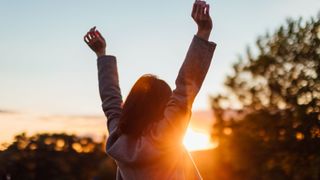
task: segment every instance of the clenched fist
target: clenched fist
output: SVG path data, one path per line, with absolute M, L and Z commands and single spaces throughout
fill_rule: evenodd
M 212 23 L 212 19 L 211 19 L 209 11 L 210 11 L 210 6 L 205 1 L 197 0 L 196 0 L 193 6 L 192 13 L 191 15 L 198 27 L 198 29 L 197 36 L 203 39 L 208 40 L 213 26 Z
M 92 27 L 89 32 L 84 36 L 84 40 L 91 49 L 96 53 L 97 57 L 101 57 L 101 56 L 105 55 L 106 48 L 106 44 L 105 40 L 98 30 L 96 30 L 96 27 Z

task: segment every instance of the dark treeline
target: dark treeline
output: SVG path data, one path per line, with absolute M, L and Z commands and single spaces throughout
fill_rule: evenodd
M 15 141 L 5 150 L 0 153 L 0 179 L 23 180 L 45 179 L 48 180 L 78 180 L 82 179 L 86 180 L 90 179 L 94 179 L 98 180 L 103 179 L 115 179 L 115 175 L 116 167 L 112 159 L 109 158 L 104 151 L 104 144 L 102 143 L 94 142 L 91 138 L 62 134 L 39 134 L 29 137 L 24 134 L 20 134 L 15 137 Z
M 264 179 L 320 180 L 320 22 L 319 17 L 306 21 L 300 20 L 289 20 L 272 35 L 268 34 L 259 38 L 256 43 L 257 51 L 254 56 L 248 47 L 247 56 L 234 65 L 234 74 L 228 77 L 225 82 L 228 92 L 212 97 L 212 106 L 217 120 L 213 129 L 212 137 L 220 142 L 217 154 L 218 158 L 216 163 L 221 165 L 213 171 L 217 174 L 217 179 L 243 179 L 247 180 Z M 220 171 L 228 171 L 227 176 L 218 177 Z M 239 110 L 230 110 L 237 106 Z

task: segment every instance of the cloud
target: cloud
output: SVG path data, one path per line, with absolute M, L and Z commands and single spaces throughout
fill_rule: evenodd
M 18 112 L 9 110 L 0 109 L 0 114 L 15 114 Z

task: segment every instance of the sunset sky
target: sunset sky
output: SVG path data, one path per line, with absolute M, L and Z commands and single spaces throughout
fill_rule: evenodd
M 96 26 L 105 37 L 108 45 L 107 54 L 117 55 L 120 77 L 120 84 L 125 97 L 133 84 L 138 77 L 146 73 L 152 73 L 167 81 L 174 89 L 174 81 L 196 28 L 190 16 L 193 0 L 126 1 L 94 0 L 90 1 L 34 0 L 26 1 L 0 0 L 0 109 L 22 112 L 53 114 L 101 114 L 100 101 L 98 94 L 96 64 L 94 54 L 86 47 L 82 37 L 90 27 Z M 222 91 L 222 83 L 226 74 L 231 72 L 231 64 L 236 61 L 239 54 L 244 54 L 247 45 L 252 46 L 257 36 L 264 35 L 267 31 L 272 32 L 283 23 L 289 17 L 296 18 L 300 16 L 307 18 L 317 15 L 320 10 L 320 0 L 270 0 L 266 1 L 252 0 L 237 1 L 225 0 L 210 0 L 212 17 L 214 24 L 211 40 L 218 44 L 211 67 L 201 91 L 194 105 L 194 110 L 209 109 L 208 95 Z

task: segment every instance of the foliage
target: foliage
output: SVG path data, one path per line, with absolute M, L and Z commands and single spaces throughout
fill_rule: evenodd
M 15 141 L 5 150 L 0 153 L 0 175 L 1 179 L 57 179 L 61 180 L 66 179 L 114 179 L 116 166 L 110 158 L 106 154 L 103 149 L 103 143 L 96 143 L 91 138 L 83 137 L 77 137 L 73 135 L 59 134 L 39 134 L 29 137 L 24 134 L 20 134 L 15 137 Z
M 212 107 L 215 113 L 216 121 L 213 130 L 213 138 L 219 139 L 220 164 L 238 179 L 320 179 L 320 59 L 320 17 L 304 22 L 300 19 L 296 21 L 288 20 L 286 25 L 279 28 L 272 36 L 268 35 L 257 39 L 257 56 L 252 55 L 251 50 L 248 49 L 246 61 L 242 59 L 233 66 L 234 74 L 227 77 L 225 83 L 229 93 L 212 97 Z M 241 110 L 229 110 L 236 107 Z

